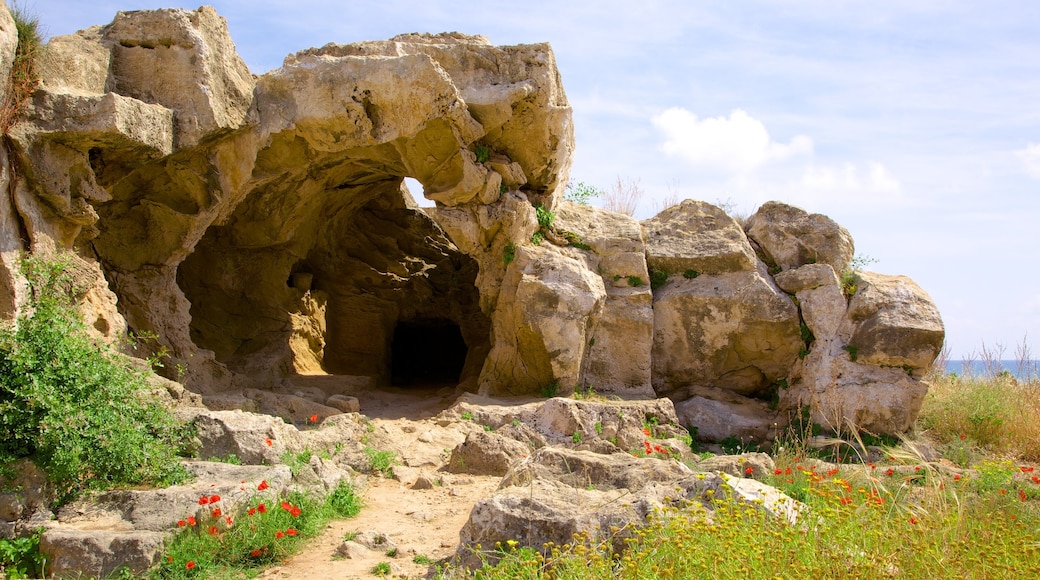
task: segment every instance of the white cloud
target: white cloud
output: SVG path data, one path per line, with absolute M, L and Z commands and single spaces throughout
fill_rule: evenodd
M 733 173 L 748 172 L 770 162 L 783 160 L 799 155 L 811 155 L 813 148 L 811 138 L 799 135 L 786 144 L 773 141 L 762 122 L 752 117 L 740 109 L 733 110 L 728 117 L 716 117 L 700 119 L 693 113 L 681 107 L 673 107 L 652 118 L 653 124 L 666 135 L 662 149 L 666 154 L 680 156 L 695 165 L 720 169 Z
M 889 194 L 898 194 L 901 189 L 901 184 L 881 163 L 871 162 L 862 170 L 851 163 L 846 163 L 839 166 L 810 166 L 805 169 L 800 181 L 802 187 L 815 190 L 854 192 L 869 192 Z
M 1040 179 L 1040 144 L 1030 143 L 1026 148 L 1014 152 L 1019 159 L 1025 172 L 1033 178 Z

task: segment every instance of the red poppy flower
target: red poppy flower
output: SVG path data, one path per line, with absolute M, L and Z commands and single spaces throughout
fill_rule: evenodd
M 206 505 L 210 502 L 208 496 L 203 496 L 198 500 L 198 504 L 201 505 Z
M 311 423 L 317 423 L 319 419 L 319 418 L 318 414 L 312 414 L 309 418 Z
M 746 475 L 752 475 L 754 471 L 753 467 L 749 466 L 744 470 Z
M 177 523 L 178 527 L 184 527 L 187 525 L 185 521 L 186 520 L 178 520 Z
M 1040 484 L 1040 476 L 1032 476 L 1032 481 L 1036 484 Z
M 186 570 L 190 570 L 195 569 L 196 565 L 194 561 L 188 561 L 185 566 Z
M 285 533 L 290 536 L 295 536 L 299 533 L 296 529 L 292 528 L 288 528 Z
M 167 559 L 169 563 L 171 563 L 173 562 L 173 558 L 172 556 L 168 556 Z
M 966 434 L 962 434 L 964 433 L 960 434 L 959 438 L 962 440 L 966 439 Z
M 271 439 L 270 438 L 266 438 L 265 441 L 266 445 L 269 446 L 273 446 L 273 443 Z
M 294 517 L 298 517 L 302 512 L 302 511 L 299 507 L 295 506 L 293 506 L 290 510 L 290 514 Z
M 893 476 L 895 472 L 894 473 L 894 469 L 890 468 L 886 471 L 886 475 L 889 476 Z
M 281 509 L 289 511 L 288 510 L 292 507 L 290 503 L 284 501 L 280 503 L 280 505 Z
M 263 491 L 269 488 L 269 486 L 266 481 L 267 480 L 262 480 L 258 486 L 257 487 L 258 491 Z
M 248 515 L 251 516 L 255 515 L 256 511 L 256 508 L 249 508 L 247 512 Z
M 1027 467 L 1028 466 L 1021 466 L 1020 468 L 1021 472 L 1025 473 L 1029 473 L 1034 472 L 1035 468 L 1031 466 Z
M 211 513 L 213 518 L 218 518 L 220 517 L 222 512 L 220 508 L 214 508 Z
M 1019 490 L 1019 496 L 1021 501 L 1024 502 L 1027 500 L 1027 495 L 1025 491 L 1023 490 Z
M 956 481 L 960 481 L 962 476 L 959 474 L 954 474 L 953 478 L 955 482 Z
M 281 539 L 285 537 L 284 536 L 283 532 L 279 531 L 278 530 L 275 534 L 275 538 L 277 539 Z
M 266 513 L 266 506 L 264 503 L 260 503 L 257 507 L 257 511 L 261 513 Z
M 651 432 L 649 428 L 644 427 L 642 430 L 645 436 L 649 437 L 651 434 Z
M 784 472 L 784 475 L 791 475 L 792 471 L 793 470 L 789 467 L 787 467 Z
M 220 502 L 222 498 L 218 495 L 211 495 L 209 499 L 209 501 L 211 504 Z
M 262 554 L 261 550 L 256 549 L 256 550 L 251 551 L 250 556 L 255 558 L 261 556 Z
M 208 534 L 212 536 L 216 536 L 218 534 L 219 530 L 216 526 L 210 526 L 207 531 Z
M 909 520 L 909 521 L 912 525 L 916 525 L 917 521 L 918 521 L 915 517 L 911 517 Z
M 225 521 L 228 526 L 232 526 L 233 524 L 233 520 L 231 516 L 226 516 L 225 519 Z
M 189 516 L 187 519 L 187 524 L 190 526 L 195 526 L 196 524 L 196 520 L 194 516 Z
M 781 475 L 783 472 L 783 470 L 779 468 L 776 468 L 774 471 L 774 475 Z
M 848 505 L 852 503 L 852 499 L 850 497 L 844 496 L 840 500 L 842 505 Z

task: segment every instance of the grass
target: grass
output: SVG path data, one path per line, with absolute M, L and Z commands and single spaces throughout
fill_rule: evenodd
M 386 478 L 392 478 L 394 474 L 393 470 L 393 466 L 397 464 L 397 455 L 392 451 L 378 451 L 371 447 L 365 447 L 363 451 L 369 457 L 369 466 L 371 471 L 380 473 Z
M 16 327 L 0 327 L 0 430 L 7 435 L 0 441 L 0 466 L 5 467 L 19 458 L 29 458 L 42 468 L 58 492 L 59 503 L 66 503 L 86 490 L 138 484 L 167 485 L 182 481 L 187 475 L 178 462 L 177 450 L 184 431 L 164 406 L 150 399 L 145 374 L 137 370 L 126 356 L 92 340 L 73 303 L 73 284 L 66 272 L 70 264 L 60 256 L 50 261 L 31 256 L 23 260 L 20 267 L 32 290 L 31 302 L 20 313 Z
M 191 578 L 221 578 L 252 577 L 262 568 L 272 563 L 281 562 L 300 548 L 305 540 L 318 535 L 330 519 L 356 516 L 361 506 L 351 484 L 342 483 L 322 502 L 306 494 L 292 492 L 278 498 L 258 494 L 240 513 L 226 514 L 219 510 L 222 500 L 218 495 L 200 500 L 200 506 L 204 500 L 207 514 L 199 518 L 188 513 L 177 523 L 181 530 L 169 541 L 159 566 L 150 572 L 149 578 L 156 580 L 177 580 Z
M 614 553 L 610 538 L 594 542 L 579 536 L 566 546 L 524 547 L 510 541 L 484 556 L 499 563 L 468 574 L 481 579 L 518 578 L 825 578 L 1006 578 L 1035 577 L 1040 571 L 1040 446 L 1040 380 L 1020 381 L 1008 376 L 964 377 L 935 373 L 912 439 L 885 448 L 892 438 L 857 437 L 861 442 L 883 445 L 885 459 L 882 463 L 863 462 L 831 467 L 812 458 L 808 440 L 786 442 L 774 452 L 775 471 L 763 479 L 809 507 L 800 525 L 790 526 L 756 508 L 721 497 L 713 499 L 714 514 L 689 506 L 672 507 L 652 513 L 647 525 L 628 537 L 621 553 Z M 953 469 L 945 462 L 927 462 L 917 450 L 922 440 L 938 446 L 945 458 L 967 469 Z

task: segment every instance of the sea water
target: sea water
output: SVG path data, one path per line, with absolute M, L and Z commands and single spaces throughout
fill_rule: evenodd
M 983 361 L 979 360 L 951 360 L 946 362 L 946 372 L 961 375 L 967 375 L 982 377 L 999 374 L 1005 372 L 1009 373 L 1020 380 L 1040 380 L 1040 361 L 1026 361 L 1022 363 L 1017 360 Z

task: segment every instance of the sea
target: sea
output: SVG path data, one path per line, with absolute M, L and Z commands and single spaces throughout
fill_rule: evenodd
M 992 376 L 1006 372 L 1020 380 L 1031 381 L 1040 380 L 1040 361 L 1033 360 L 1022 362 L 1015 360 L 986 361 L 980 360 L 948 360 L 946 364 L 946 372 L 961 375 L 969 375 L 979 377 Z

